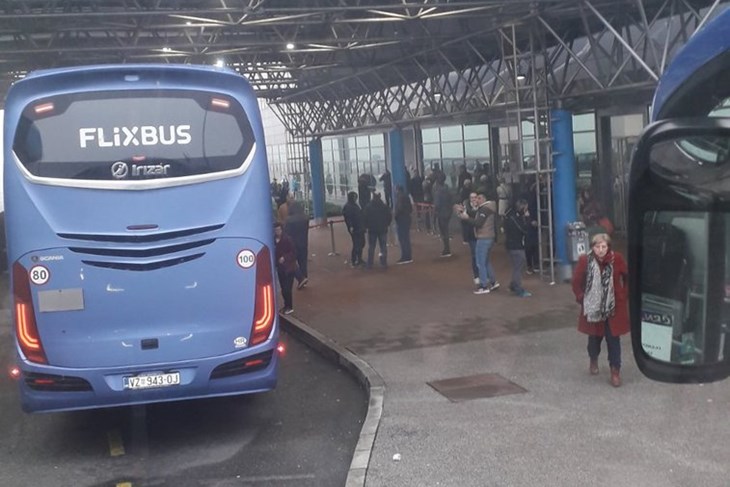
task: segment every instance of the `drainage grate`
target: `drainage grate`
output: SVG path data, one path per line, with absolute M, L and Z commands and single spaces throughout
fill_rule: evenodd
M 497 374 L 480 374 L 471 376 L 447 379 L 436 381 L 428 382 L 429 385 L 452 402 L 458 402 L 475 399 L 493 397 L 512 394 L 525 393 L 527 390 Z

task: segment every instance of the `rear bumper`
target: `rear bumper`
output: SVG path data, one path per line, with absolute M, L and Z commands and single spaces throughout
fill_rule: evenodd
M 22 375 L 19 382 L 22 409 L 28 413 L 64 411 L 133 405 L 221 396 L 236 395 L 264 392 L 275 388 L 278 374 L 278 360 L 275 341 L 271 341 L 261 346 L 222 356 L 182 362 L 119 368 L 81 369 L 62 368 L 21 362 Z M 169 372 L 173 371 L 180 372 L 180 384 L 175 386 L 138 390 L 123 389 L 123 378 L 136 374 L 162 371 Z M 88 387 L 76 387 L 74 391 L 63 390 L 69 387 L 38 387 L 29 385 L 29 377 L 61 376 L 65 379 L 64 384 L 71 382 L 78 384 L 88 383 Z M 256 365 L 250 367 L 250 371 L 238 365 L 248 358 L 257 358 Z M 268 362 L 261 366 L 260 357 L 268 358 Z M 228 370 L 227 374 L 212 373 L 217 370 Z M 220 377 L 211 378 L 212 374 Z

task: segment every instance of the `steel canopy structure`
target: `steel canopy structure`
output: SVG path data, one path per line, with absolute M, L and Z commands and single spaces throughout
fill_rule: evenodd
M 223 63 L 246 76 L 262 98 L 269 100 L 292 135 L 298 137 L 395 126 L 424 119 L 447 116 L 467 120 L 499 117 L 522 99 L 577 108 L 593 107 L 622 96 L 645 102 L 675 51 L 710 17 L 725 7 L 720 0 L 393 0 L 135 0 L 1 0 L 0 9 L 0 89 L 31 70 L 70 65 L 118 62 Z M 530 93 L 540 89 L 540 98 Z

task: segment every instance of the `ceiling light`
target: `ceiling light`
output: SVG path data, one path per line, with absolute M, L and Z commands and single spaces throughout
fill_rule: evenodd
M 286 44 L 286 48 L 289 50 L 291 50 L 295 48 L 295 45 L 292 43 L 290 42 Z
M 223 67 L 225 64 L 223 59 L 219 59 L 215 62 L 215 66 L 219 67 Z
M 173 50 L 169 47 L 163 47 L 162 50 L 164 52 L 170 52 Z

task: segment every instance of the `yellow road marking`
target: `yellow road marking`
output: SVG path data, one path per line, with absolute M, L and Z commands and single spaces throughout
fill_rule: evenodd
M 119 430 L 112 430 L 107 433 L 107 437 L 109 446 L 110 454 L 113 457 L 121 456 L 125 454 L 124 444 Z M 123 484 L 118 484 L 118 486 L 131 487 L 131 483 L 127 486 Z

